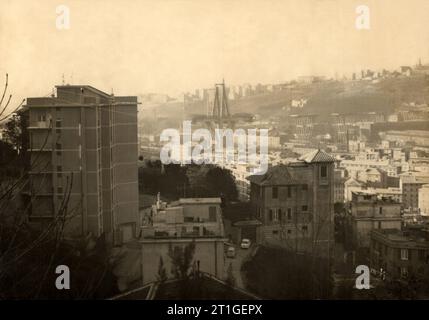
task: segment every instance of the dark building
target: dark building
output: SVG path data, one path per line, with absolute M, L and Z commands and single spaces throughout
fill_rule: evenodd
M 371 267 L 375 272 L 380 273 L 382 269 L 386 279 L 392 279 L 407 278 L 413 276 L 421 279 L 429 276 L 429 229 L 420 227 L 418 228 L 411 228 L 403 231 L 396 229 L 380 229 L 371 231 L 371 242 L 370 251 Z
M 296 251 L 309 252 L 321 255 L 328 255 L 333 237 L 334 183 L 334 158 L 323 151 L 317 150 L 302 157 L 295 162 L 284 165 L 280 165 L 269 168 L 268 172 L 263 175 L 254 175 L 249 177 L 251 184 L 250 200 L 257 217 L 264 225 L 257 227 L 257 242 L 267 244 L 280 245 Z

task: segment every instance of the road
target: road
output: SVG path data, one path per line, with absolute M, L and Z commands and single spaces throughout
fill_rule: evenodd
M 241 266 L 242 264 L 249 255 L 256 249 L 254 245 L 250 246 L 252 247 L 248 249 L 241 249 L 239 245 L 234 245 L 234 246 L 236 250 L 236 254 L 235 258 L 229 258 L 227 257 L 225 261 L 225 279 L 227 278 L 227 274 L 228 270 L 230 264 L 232 264 L 232 271 L 235 279 L 235 283 L 236 287 L 243 289 L 245 289 L 245 287 L 241 271 Z

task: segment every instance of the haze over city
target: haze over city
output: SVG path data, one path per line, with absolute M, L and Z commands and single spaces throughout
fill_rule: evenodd
M 107 92 L 142 94 L 152 92 L 174 95 L 197 88 L 210 87 L 222 77 L 230 84 L 251 83 L 277 83 L 295 78 L 301 75 L 347 76 L 362 69 L 396 68 L 401 65 L 413 65 L 422 57 L 423 63 L 428 61 L 429 24 L 426 13 L 429 8 L 428 1 L 337 1 L 182 1 L 121 1 L 121 7 L 114 1 L 48 1 L 38 2 L 5 0 L 0 2 L 0 72 L 10 74 L 10 84 L 14 97 L 10 109 L 25 97 L 51 94 L 46 89 L 62 83 L 79 84 L 90 82 Z M 70 30 L 57 30 L 55 26 L 56 8 L 60 3 L 70 7 Z M 370 8 L 370 30 L 355 29 L 356 7 L 363 3 Z
M 276 0 L 180 0 L 124 0 L 22 1 L 0 0 L 0 300 L 159 300 L 137 310 L 142 317 L 150 311 L 169 317 L 188 315 L 201 319 L 205 315 L 261 315 L 269 319 L 289 311 L 283 303 L 267 305 L 264 300 L 429 300 L 429 19 L 429 0 Z M 197 307 L 187 300 L 199 300 Z

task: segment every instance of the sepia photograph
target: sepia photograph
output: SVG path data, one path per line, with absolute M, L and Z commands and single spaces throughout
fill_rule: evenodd
M 277 314 L 267 300 L 296 301 L 429 300 L 429 0 L 20 0 L 0 0 L 0 300 L 152 300 L 155 312 L 169 319 L 235 316 L 262 318 Z

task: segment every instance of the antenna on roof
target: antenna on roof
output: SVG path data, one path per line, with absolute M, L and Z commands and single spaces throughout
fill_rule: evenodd
M 63 72 L 62 77 L 62 85 L 65 85 L 65 76 Z

